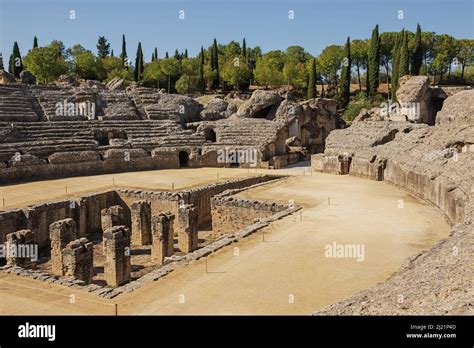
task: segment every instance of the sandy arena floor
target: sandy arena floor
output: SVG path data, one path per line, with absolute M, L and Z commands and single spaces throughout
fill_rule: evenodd
M 195 262 L 172 273 L 160 281 L 148 283 L 142 288 L 111 300 L 105 300 L 99 297 L 53 284 L 26 279 L 0 273 L 0 314 L 115 314 L 115 303 L 119 314 L 309 314 L 328 304 L 335 302 L 384 280 L 397 270 L 406 258 L 428 248 L 448 235 L 449 227 L 439 211 L 405 192 L 386 184 L 352 177 L 303 172 L 303 168 L 284 171 L 267 171 L 273 174 L 286 173 L 294 175 L 282 182 L 265 185 L 243 193 L 243 196 L 285 202 L 292 200 L 304 207 L 302 211 L 272 224 L 259 232 L 208 257 Z M 22 206 L 31 203 L 30 199 L 41 201 L 61 197 L 61 193 L 52 189 L 68 184 L 74 194 L 108 188 L 113 177 L 120 186 L 169 189 L 173 180 L 177 189 L 213 182 L 227 178 L 250 175 L 246 169 L 207 169 L 168 170 L 75 178 L 0 187 L 0 198 L 5 195 L 12 206 Z M 364 245 L 364 261 L 359 262 L 352 258 L 328 258 L 324 256 L 325 246 L 334 242 Z M 73 293 L 75 302 L 71 303 Z

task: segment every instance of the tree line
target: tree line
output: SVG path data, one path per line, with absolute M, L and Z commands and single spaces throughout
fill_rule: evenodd
M 128 83 L 133 81 L 144 86 L 163 88 L 170 92 L 187 93 L 202 93 L 219 90 L 236 90 L 245 91 L 251 84 L 269 88 L 289 86 L 310 98 L 320 94 L 329 97 L 337 97 L 343 107 L 349 102 L 350 85 L 355 84 L 369 97 L 377 95 L 380 84 L 386 83 L 389 90 L 397 90 L 399 77 L 408 74 L 430 76 L 433 83 L 452 82 L 473 82 L 474 39 L 457 39 L 449 35 L 422 31 L 419 24 L 414 33 L 407 30 L 379 33 L 378 25 L 373 29 L 371 38 L 363 40 L 347 40 L 344 45 L 332 45 L 325 47 L 319 56 L 313 56 L 300 46 L 291 46 L 284 50 L 274 50 L 263 53 L 259 46 L 248 48 L 244 37 L 242 42 L 231 41 L 227 44 L 218 44 L 216 38 L 208 48 L 202 47 L 196 57 L 189 57 L 187 50 L 180 52 L 176 49 L 172 56 L 167 52 L 159 58 L 157 46 L 153 49 L 150 61 L 144 58 L 141 42 L 137 48 L 134 61 L 129 57 L 125 35 L 122 36 L 121 53 L 116 55 L 105 37 L 99 36 L 96 54 L 78 44 L 66 49 L 61 41 L 56 40 L 45 46 L 38 46 L 38 40 L 35 36 L 32 47 L 23 58 L 15 41 L 8 65 L 8 71 L 18 77 L 23 69 L 27 69 L 35 75 L 39 83 L 49 84 L 63 74 L 69 74 L 79 78 L 103 81 L 108 81 L 116 77 L 122 78 Z M 3 60 L 0 55 L 0 68 L 3 68 Z

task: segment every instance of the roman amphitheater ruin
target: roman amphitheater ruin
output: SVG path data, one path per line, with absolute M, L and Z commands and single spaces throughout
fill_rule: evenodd
M 345 263 L 353 278 L 341 277 L 357 284 L 345 291 L 335 291 L 335 296 L 313 293 L 320 301 L 316 303 L 305 293 L 306 306 L 287 310 L 278 307 L 278 313 L 357 314 L 473 314 L 474 245 L 472 221 L 474 209 L 474 90 L 431 86 L 425 77 L 403 77 L 397 96 L 401 105 L 416 105 L 418 111 L 412 115 L 410 107 L 364 110 L 352 125 L 345 127 L 333 100 L 321 98 L 298 102 L 289 92 L 256 89 L 250 97 L 236 95 L 218 96 L 202 104 L 192 96 L 172 95 L 156 89 L 133 86 L 125 88 L 119 79 L 104 85 L 94 81 L 78 81 L 65 77 L 53 85 L 14 83 L 2 72 L 0 91 L 0 200 L 0 242 L 18 247 L 35 244 L 40 252 L 37 261 L 14 254 L 0 260 L 0 285 L 6 287 L 3 314 L 16 311 L 10 301 L 29 297 L 31 315 L 40 310 L 42 300 L 35 292 L 14 294 L 15 285 L 48 290 L 51 302 L 55 302 L 53 292 L 79 291 L 80 296 L 123 304 L 123 310 L 134 305 L 143 309 L 142 313 L 179 313 L 161 303 L 150 309 L 181 278 L 194 284 L 197 290 L 220 296 L 227 290 L 224 280 L 221 288 L 206 286 L 204 278 L 193 273 L 197 265 L 210 261 L 253 245 L 256 255 L 248 257 L 247 278 L 237 271 L 228 274 L 241 282 L 240 290 L 255 307 L 245 307 L 244 313 L 261 313 L 273 306 L 248 289 L 259 282 L 257 262 L 252 266 L 252 257 L 258 257 L 262 268 L 280 264 L 293 276 L 311 274 L 307 280 L 323 286 L 333 267 L 324 257 L 314 256 L 320 262 L 308 271 L 299 256 L 324 255 L 324 249 L 310 250 L 327 218 L 342 221 L 327 239 L 331 244 L 343 232 L 347 241 L 356 241 L 360 231 L 372 231 L 363 241 L 368 249 L 373 238 L 381 240 L 367 254 L 374 266 L 365 271 Z M 379 211 L 380 225 L 368 226 L 378 218 L 357 211 L 370 198 L 372 212 L 387 204 L 388 199 L 399 205 L 401 196 L 408 207 L 402 214 Z M 282 238 L 273 248 L 288 248 L 272 254 L 254 245 L 258 231 Z M 278 282 L 263 290 L 273 292 L 281 284 L 286 301 L 294 293 L 284 276 L 274 271 Z M 412 243 L 390 260 L 387 241 L 397 247 L 401 235 Z M 65 182 L 83 182 L 83 189 L 73 193 L 64 190 Z M 193 313 L 208 313 L 203 307 L 213 305 L 202 300 Z M 155 179 L 161 182 L 140 186 L 140 182 Z M 97 313 L 87 305 L 81 314 Z M 178 186 L 181 177 L 189 176 L 189 182 Z M 328 269 L 324 276 L 318 274 L 317 266 Z M 397 232 L 384 236 L 383 226 Z M 122 172 L 129 180 L 117 185 Z M 391 265 L 382 271 L 376 268 L 385 262 Z M 301 161 L 310 161 L 310 167 L 301 167 Z M 348 201 L 353 214 L 344 210 Z M 223 310 L 227 313 L 240 313 L 236 310 Z M 109 184 L 98 184 L 105 177 Z M 380 263 L 381 252 L 387 260 Z

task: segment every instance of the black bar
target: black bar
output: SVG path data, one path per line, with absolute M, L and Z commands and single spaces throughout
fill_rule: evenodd
M 133 347 L 142 346 L 149 342 L 156 342 L 158 346 L 165 343 L 170 344 L 202 345 L 243 344 L 273 345 L 277 344 L 296 345 L 306 344 L 345 345 L 403 345 L 426 346 L 473 347 L 474 339 L 474 316 L 385 316 L 381 317 L 355 316 L 336 317 L 332 316 L 191 316 L 51 316 L 2 316 L 0 320 L 0 347 L 5 347 L 37 345 L 59 345 L 64 346 L 79 345 L 83 346 L 129 344 Z M 19 326 L 27 323 L 37 325 L 55 325 L 55 341 L 50 341 L 46 338 L 18 338 Z M 456 334 L 453 338 L 441 337 L 409 338 L 406 334 Z M 421 332 L 419 327 L 425 327 Z

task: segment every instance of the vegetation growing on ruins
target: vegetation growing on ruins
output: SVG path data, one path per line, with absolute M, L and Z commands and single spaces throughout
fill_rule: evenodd
M 392 32 L 379 33 L 378 24 L 373 30 L 371 39 L 348 41 L 345 46 L 335 44 L 328 46 L 317 56 L 313 56 L 300 46 L 291 46 L 284 50 L 273 50 L 263 53 L 259 46 L 249 47 L 245 39 L 241 43 L 234 41 L 220 45 L 215 38 L 208 48 L 204 48 L 194 57 L 188 56 L 187 49 L 180 53 L 177 49 L 173 56 L 160 57 L 157 47 L 153 50 L 150 61 L 145 61 L 142 48 L 139 43 L 134 63 L 128 58 L 125 35 L 123 35 L 120 55 L 115 57 L 110 45 L 105 37 L 99 35 L 96 54 L 78 44 L 66 50 L 61 41 L 54 41 L 48 45 L 39 46 L 37 36 L 32 47 L 22 59 L 18 45 L 15 41 L 8 68 L 17 78 L 24 68 L 32 72 L 40 83 L 50 83 L 63 74 L 69 74 L 78 78 L 108 81 L 117 77 L 123 79 L 127 85 L 133 81 L 145 86 L 163 88 L 172 93 L 199 93 L 236 90 L 245 91 L 251 84 L 268 88 L 286 86 L 301 95 L 312 96 L 317 94 L 314 84 L 320 85 L 321 97 L 338 97 L 341 107 L 346 107 L 355 88 L 360 92 L 365 89 L 366 96 L 373 99 L 379 91 L 387 93 L 393 100 L 399 77 L 409 73 L 429 76 L 434 83 L 474 83 L 474 39 L 457 39 L 448 35 L 422 31 L 418 24 L 415 33 L 404 30 L 400 33 Z M 351 51 L 349 66 L 346 67 L 348 44 Z M 383 83 L 388 87 L 382 89 Z

